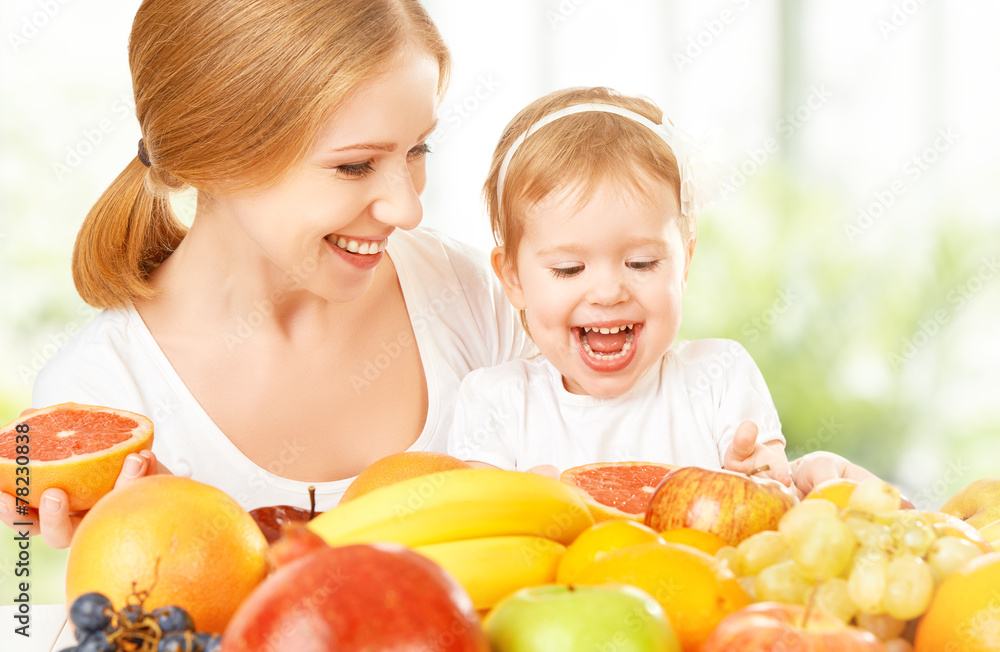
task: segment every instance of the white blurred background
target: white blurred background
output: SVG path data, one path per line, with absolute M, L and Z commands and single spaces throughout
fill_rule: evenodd
M 1000 4 L 987 0 L 948 3 L 919 0 L 510 0 L 503 2 L 428 0 L 426 4 L 452 50 L 456 67 L 433 142 L 424 223 L 485 248 L 493 245 L 479 195 L 493 147 L 504 125 L 525 103 L 564 86 L 604 85 L 654 99 L 677 125 L 712 142 L 714 155 L 733 170 L 726 193 L 700 220 L 699 245 L 685 302 L 684 337 L 726 336 L 741 341 L 759 363 L 780 411 L 792 455 L 820 448 L 837 451 L 900 484 L 920 506 L 934 507 L 975 477 L 1000 476 L 1000 280 L 1000 219 L 994 194 L 1000 174 L 1000 40 L 996 36 Z M 69 256 L 77 228 L 94 200 L 135 154 L 139 132 L 132 110 L 126 43 L 137 0 L 6 0 L 3 7 L 0 191 L 0 412 L 6 422 L 29 404 L 32 376 L 62 341 L 94 315 L 74 294 Z

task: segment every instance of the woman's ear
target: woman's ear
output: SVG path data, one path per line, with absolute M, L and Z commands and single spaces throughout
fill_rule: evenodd
M 525 310 L 524 296 L 515 265 L 502 246 L 496 246 L 491 253 L 491 262 L 494 272 L 500 281 L 511 304 L 518 310 Z

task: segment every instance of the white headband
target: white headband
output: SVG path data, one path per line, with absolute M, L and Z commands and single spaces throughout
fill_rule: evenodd
M 543 117 L 533 124 L 515 140 L 506 153 L 499 170 L 497 184 L 497 194 L 498 206 L 501 202 L 507 169 L 515 153 L 524 140 L 544 126 L 562 117 L 584 112 L 599 112 L 616 114 L 630 119 L 645 126 L 655 133 L 671 148 L 677 161 L 680 177 L 681 213 L 687 217 L 695 212 L 695 191 L 690 148 L 684 141 L 683 135 L 668 123 L 658 124 L 641 115 L 613 104 L 595 103 L 585 103 L 571 106 L 558 110 Z

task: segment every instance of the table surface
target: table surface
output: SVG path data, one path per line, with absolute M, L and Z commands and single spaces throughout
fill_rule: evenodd
M 14 634 L 14 628 L 20 625 L 14 619 L 18 609 L 14 606 L 0 606 L 0 650 L 16 652 L 55 652 L 76 645 L 75 638 L 66 620 L 66 608 L 64 604 L 44 605 L 32 605 L 30 613 L 29 638 Z

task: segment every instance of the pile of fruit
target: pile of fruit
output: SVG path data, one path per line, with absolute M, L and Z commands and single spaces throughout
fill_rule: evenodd
M 594 464 L 565 471 L 561 478 L 472 467 L 443 454 L 407 452 L 383 458 L 360 475 L 339 505 L 322 513 L 291 506 L 271 506 L 248 513 L 223 492 L 183 477 L 153 476 L 134 481 L 100 498 L 77 529 L 67 563 L 67 599 L 78 644 L 73 650 L 298 651 L 426 649 L 513 652 L 588 649 L 671 652 L 742 650 L 870 650 L 874 652 L 1000 652 L 1000 480 L 974 481 L 936 511 L 917 510 L 882 480 L 825 482 L 800 501 L 776 481 L 724 471 L 650 463 Z M 99 463 L 73 457 L 67 464 Z

